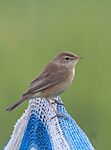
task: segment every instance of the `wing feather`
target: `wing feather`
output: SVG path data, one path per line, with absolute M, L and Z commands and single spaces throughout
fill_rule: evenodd
M 37 78 L 32 81 L 28 88 L 27 92 L 22 95 L 24 96 L 28 95 L 32 94 L 31 95 L 37 92 L 39 92 L 48 88 L 51 88 L 60 83 L 60 82 L 65 80 L 67 74 L 65 72 L 67 72 L 63 69 L 65 69 L 64 67 L 62 70 L 55 64 L 49 64 L 45 69 Z M 63 74 L 63 70 L 64 72 Z

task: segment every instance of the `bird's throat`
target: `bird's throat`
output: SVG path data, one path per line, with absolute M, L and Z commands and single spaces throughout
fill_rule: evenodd
M 74 79 L 75 73 L 75 66 L 72 71 L 73 77 Z

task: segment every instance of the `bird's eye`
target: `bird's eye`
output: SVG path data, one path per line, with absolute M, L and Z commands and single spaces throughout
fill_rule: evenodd
M 65 57 L 66 61 L 67 60 L 71 59 L 69 57 Z

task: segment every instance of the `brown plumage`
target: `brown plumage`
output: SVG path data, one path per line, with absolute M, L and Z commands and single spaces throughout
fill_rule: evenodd
M 57 96 L 61 94 L 71 83 L 74 77 L 75 71 L 75 66 L 77 62 L 77 61 L 81 58 L 76 55 L 72 53 L 68 52 L 61 52 L 47 65 L 43 71 L 37 78 L 32 81 L 27 90 L 17 102 L 7 108 L 6 111 L 11 111 L 17 107 L 21 104 L 26 100 L 28 100 L 32 98 L 40 97 L 43 98 L 47 98 Z

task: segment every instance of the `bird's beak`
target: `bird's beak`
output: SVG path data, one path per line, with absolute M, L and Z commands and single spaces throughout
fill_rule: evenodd
M 81 56 L 77 56 L 76 59 L 77 60 L 83 59 L 83 57 Z

